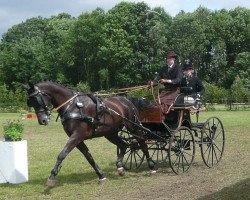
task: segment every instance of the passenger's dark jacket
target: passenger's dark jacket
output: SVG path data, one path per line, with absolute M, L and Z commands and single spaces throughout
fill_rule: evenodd
M 154 85 L 156 85 L 160 79 L 169 79 L 173 82 L 171 83 L 165 83 L 164 85 L 166 90 L 173 91 L 171 90 L 176 90 L 180 85 L 182 77 L 182 71 L 181 67 L 177 64 L 174 64 L 171 69 L 168 69 L 168 66 L 165 67 L 161 69 L 158 76 L 153 80 Z
M 197 93 L 201 95 L 203 95 L 205 91 L 205 89 L 201 81 L 197 76 L 193 75 L 192 77 L 186 78 L 184 75 L 181 81 L 181 87 L 192 87 L 192 91 L 193 93 Z

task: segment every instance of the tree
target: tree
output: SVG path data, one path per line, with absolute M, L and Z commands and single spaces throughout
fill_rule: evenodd
M 73 35 L 72 30 L 76 21 L 76 19 L 65 13 L 61 13 L 56 16 L 51 17 L 48 21 L 45 28 L 46 34 L 44 40 L 44 44 L 47 51 L 41 52 L 41 56 L 46 60 L 43 67 L 49 69 L 50 73 L 46 74 L 48 78 L 62 82 L 68 82 L 68 78 L 67 74 L 71 69 L 74 63 L 73 48 Z
M 172 19 L 163 9 L 159 8 L 152 10 L 144 3 L 126 3 L 124 2 L 119 4 L 110 10 L 107 15 L 107 22 L 105 25 L 105 42 L 101 49 L 100 53 L 103 59 L 109 73 L 110 86 L 121 87 L 135 85 L 144 83 L 153 78 L 153 72 L 163 65 L 163 57 L 167 44 L 166 33 Z
M 43 39 L 45 34 L 44 30 L 47 22 L 47 20 L 40 17 L 36 18 L 32 18 L 18 25 L 13 26 L 8 32 L 3 35 L 2 41 L 0 45 L 0 56 L 1 64 L 0 62 L 1 77 L 2 81 L 9 87 L 14 88 L 17 82 L 25 82 L 38 78 L 43 78 L 44 74 L 46 74 L 46 70 L 42 67 L 45 61 L 41 54 L 44 49 Z
M 170 39 L 170 43 L 171 49 L 174 49 L 180 56 L 181 62 L 191 62 L 194 66 L 198 72 L 202 69 L 203 62 L 203 58 L 206 56 L 210 38 L 211 38 L 211 20 L 212 16 L 211 12 L 207 9 L 200 6 L 194 13 L 189 13 L 181 12 L 174 18 L 173 23 L 170 29 L 170 33 L 169 35 Z
M 239 76 L 236 76 L 236 77 L 231 87 L 231 97 L 233 102 L 242 103 L 248 102 L 248 98 L 250 97 L 249 92 L 245 86 L 242 80 Z
M 180 63 L 191 62 L 200 78 L 219 88 L 230 89 L 236 75 L 239 75 L 243 82 L 249 87 L 249 76 L 250 22 L 250 9 L 240 7 L 229 11 L 225 9 L 212 12 L 204 7 L 200 7 L 192 13 L 186 13 L 182 11 L 173 18 L 160 7 L 152 9 L 144 2 L 138 3 L 121 2 L 106 13 L 100 7 L 90 13 L 86 12 L 75 18 L 65 12 L 47 19 L 39 17 L 29 19 L 22 23 L 14 26 L 5 33 L 0 44 L 0 84 L 5 84 L 9 88 L 15 88 L 18 82 L 37 81 L 41 79 L 51 79 L 63 82 L 71 86 L 86 84 L 93 90 L 131 86 L 145 84 L 154 77 L 154 72 L 165 65 L 165 50 L 175 50 L 180 56 Z
M 205 82 L 204 84 L 205 90 L 205 94 L 203 98 L 204 102 L 211 103 L 211 104 L 218 103 L 223 103 L 223 100 L 228 99 L 228 91 L 221 87 L 219 87 L 214 84 L 209 83 Z
M 70 72 L 68 78 L 72 84 L 76 84 L 81 81 L 87 82 L 93 90 L 99 89 L 100 83 L 98 75 L 98 72 L 103 68 L 105 64 L 100 56 L 99 52 L 102 45 L 104 41 L 103 35 L 103 31 L 106 20 L 106 14 L 102 9 L 98 8 L 91 13 L 84 13 L 79 16 L 73 28 L 73 51 L 74 65 L 70 68 Z

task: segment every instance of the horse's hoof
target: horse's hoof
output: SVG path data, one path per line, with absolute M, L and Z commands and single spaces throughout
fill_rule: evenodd
M 55 178 L 54 180 L 48 179 L 46 185 L 49 187 L 54 187 L 56 183 L 56 182 Z
M 120 176 L 124 176 L 125 175 L 125 171 L 123 167 L 119 167 L 121 168 L 117 168 L 118 172 L 118 173 Z
M 105 177 L 101 179 L 99 179 L 99 183 L 100 185 L 105 183 L 107 180 L 107 178 Z
M 156 173 L 156 170 L 150 170 L 149 175 L 152 176 L 156 175 L 157 171 Z

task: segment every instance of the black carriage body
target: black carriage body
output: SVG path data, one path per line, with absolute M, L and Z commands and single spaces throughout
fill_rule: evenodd
M 194 107 L 197 102 L 193 101 L 193 97 L 188 94 L 180 94 L 176 99 L 168 114 L 164 115 L 160 106 L 151 107 L 143 110 L 140 113 L 139 120 L 140 122 L 138 127 L 144 131 L 144 139 L 153 160 L 157 163 L 163 163 L 168 160 L 171 168 L 176 174 L 183 173 L 189 170 L 193 162 L 195 154 L 195 144 L 199 144 L 203 161 L 209 167 L 216 166 L 221 160 L 224 149 L 225 138 L 223 125 L 217 117 L 210 117 L 206 122 L 200 123 L 198 122 L 199 112 L 205 109 L 202 107 L 200 103 L 198 109 Z M 136 136 L 129 132 L 126 132 L 127 136 L 122 135 L 121 137 L 128 143 L 128 154 L 124 166 L 129 164 L 126 169 L 139 168 L 143 161 L 144 157 L 136 140 Z M 191 122 L 191 114 L 196 114 L 196 122 Z M 220 141 L 216 144 L 215 140 L 219 140 Z

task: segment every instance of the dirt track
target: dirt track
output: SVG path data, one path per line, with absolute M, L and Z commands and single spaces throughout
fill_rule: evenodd
M 237 133 L 232 130 L 227 132 L 227 139 L 225 153 L 223 158 L 219 166 L 211 169 L 206 167 L 201 160 L 198 146 L 195 162 L 190 171 L 183 175 L 174 175 L 169 168 L 159 169 L 157 174 L 151 178 L 146 171 L 137 173 L 131 180 L 125 180 L 124 185 L 118 185 L 115 193 L 112 191 L 103 190 L 94 195 L 93 199 L 138 199 L 148 200 L 157 199 L 161 200 L 166 199 L 171 199 L 175 200 L 182 199 L 244 199 L 250 199 L 250 154 L 250 146 L 250 133 L 245 133 L 245 138 L 237 139 Z

